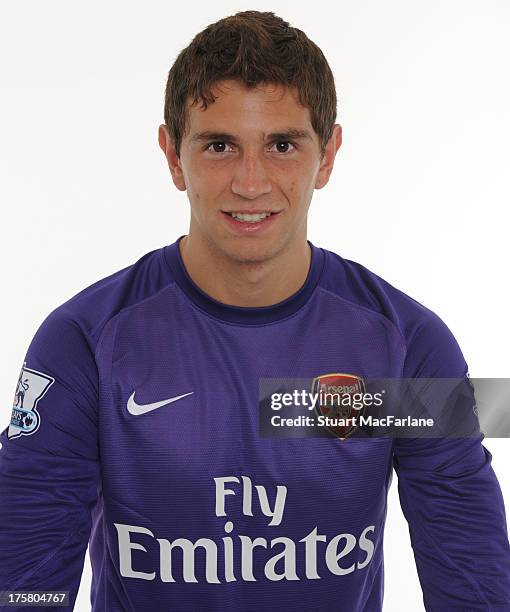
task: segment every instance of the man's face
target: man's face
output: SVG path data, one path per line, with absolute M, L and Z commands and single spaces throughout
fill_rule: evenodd
M 191 208 L 190 234 L 228 258 L 241 262 L 259 262 L 267 260 L 292 247 L 303 243 L 306 238 L 307 213 L 314 189 L 323 187 L 328 181 L 335 155 L 341 143 L 341 127 L 337 124 L 322 160 L 318 136 L 311 126 L 309 110 L 299 104 L 296 92 L 281 85 L 261 85 L 249 90 L 242 82 L 230 80 L 218 82 L 212 90 L 217 99 L 204 110 L 197 105 L 189 106 L 189 123 L 181 144 L 180 159 L 176 156 L 165 126 L 160 126 L 159 143 L 166 155 L 175 185 L 181 190 L 187 190 Z

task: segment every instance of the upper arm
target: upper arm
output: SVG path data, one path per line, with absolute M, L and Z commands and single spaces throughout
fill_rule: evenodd
M 482 445 L 483 435 L 472 437 L 459 437 L 394 439 L 394 466 L 398 476 L 398 488 L 402 510 L 409 524 L 410 535 L 426 609 L 435 611 L 452 610 L 510 610 L 510 556 L 504 503 L 499 484 L 491 464 L 491 453 Z M 417 326 L 409 341 L 403 376 L 407 378 L 463 378 L 468 376 L 468 367 L 456 339 L 442 320 L 434 314 Z M 460 409 L 458 414 L 442 415 L 445 422 L 452 422 L 457 418 L 466 418 Z M 455 402 L 449 402 L 435 411 L 455 409 Z M 431 393 L 424 401 L 434 402 L 440 395 Z M 468 387 L 462 384 L 461 388 L 464 393 Z M 475 403 L 473 394 L 471 404 Z
M 75 320 L 62 309 L 57 309 L 41 325 L 28 348 L 19 381 L 13 381 L 15 390 L 11 421 L 1 433 L 0 466 L 0 590 L 69 590 L 72 602 L 76 596 L 91 528 L 91 511 L 97 501 L 99 478 L 97 370 L 90 342 Z

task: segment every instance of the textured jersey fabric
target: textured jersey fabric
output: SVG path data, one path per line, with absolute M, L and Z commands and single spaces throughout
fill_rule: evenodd
M 438 316 L 361 265 L 310 243 L 312 257 L 307 279 L 299 291 L 275 306 L 254 308 L 226 306 L 202 292 L 187 275 L 177 242 L 146 254 L 133 265 L 93 284 L 54 310 L 40 326 L 27 351 L 15 396 L 12 420 L 0 435 L 0 590 L 68 590 L 74 606 L 88 542 L 93 570 L 91 602 L 93 612 L 145 611 L 158 612 L 254 612 L 277 610 L 284 612 L 379 612 L 383 601 L 383 537 L 388 491 L 395 468 L 402 509 L 407 520 L 426 609 L 434 612 L 510 610 L 510 556 L 503 498 L 481 435 L 474 439 L 309 438 L 305 439 L 263 439 L 258 432 L 259 378 L 309 378 L 336 371 L 366 377 L 465 377 L 468 368 L 454 336 Z M 171 399 L 175 400 L 158 408 L 150 405 Z

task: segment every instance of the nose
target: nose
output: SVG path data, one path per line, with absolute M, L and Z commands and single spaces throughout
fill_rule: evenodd
M 234 175 L 231 185 L 232 192 L 247 199 L 254 199 L 260 196 L 271 192 L 272 186 L 263 161 L 256 152 L 250 152 L 244 151 L 240 156 L 236 166 Z

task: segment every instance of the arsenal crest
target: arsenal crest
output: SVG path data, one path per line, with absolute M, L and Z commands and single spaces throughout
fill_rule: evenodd
M 358 409 L 359 402 L 353 402 L 353 397 L 356 393 L 358 400 L 365 392 L 365 387 L 363 379 L 357 375 L 344 373 L 332 373 L 318 376 L 312 380 L 312 392 L 319 397 L 315 405 L 315 411 L 318 416 L 328 417 L 329 424 L 324 425 L 333 435 L 343 440 L 354 432 L 358 426 L 357 422 L 360 416 L 364 411 L 364 406 Z

